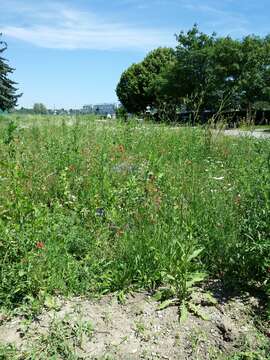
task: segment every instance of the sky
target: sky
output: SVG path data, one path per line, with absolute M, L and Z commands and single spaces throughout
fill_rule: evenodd
M 148 52 L 160 46 L 176 46 L 175 34 L 179 34 L 181 30 L 188 31 L 196 22 L 202 31 L 209 33 L 215 32 L 219 35 L 230 35 L 235 38 L 241 38 L 249 34 L 264 36 L 269 33 L 270 0 L 75 0 L 47 0 L 0 0 L 0 31 L 3 35 L 2 39 L 8 43 L 8 48 L 4 55 L 9 61 L 10 65 L 16 69 L 11 78 L 18 83 L 19 90 L 24 93 L 19 102 L 19 106 L 32 107 L 35 102 L 42 102 L 49 108 L 81 108 L 83 105 L 117 101 L 115 89 L 122 72 L 132 64 L 141 61 Z

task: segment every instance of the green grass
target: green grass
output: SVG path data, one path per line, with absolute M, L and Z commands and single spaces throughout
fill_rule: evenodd
M 184 298 L 192 284 L 203 276 L 199 273 L 206 273 L 213 277 L 232 280 L 244 287 L 250 285 L 268 287 L 270 243 L 269 239 L 270 191 L 269 165 L 270 141 L 223 137 L 213 138 L 207 131 L 187 127 L 174 130 L 165 126 L 132 124 L 102 124 L 82 118 L 71 126 L 68 119 L 63 117 L 55 123 L 53 119 L 39 117 L 37 124 L 31 119 L 17 119 L 13 124 L 4 119 L 0 125 L 0 269 L 1 273 L 0 306 L 11 309 L 21 306 L 39 307 L 50 294 L 76 295 L 80 294 L 93 295 L 135 288 L 154 289 L 163 284 L 170 285 L 180 298 Z
M 68 318 L 65 318 L 61 320 L 54 319 L 50 325 L 47 333 L 38 335 L 29 338 L 29 343 L 24 350 L 18 349 L 13 344 L 3 345 L 0 344 L 0 360 L 17 360 L 21 359 L 26 360 L 53 360 L 57 359 L 74 360 L 79 360 L 83 358 L 78 355 L 78 349 L 81 349 L 83 340 L 88 340 L 92 337 L 94 330 L 91 323 L 79 320 L 75 322 Z

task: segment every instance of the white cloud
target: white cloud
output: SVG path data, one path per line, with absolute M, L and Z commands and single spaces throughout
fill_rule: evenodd
M 63 27 L 43 26 L 24 27 L 8 26 L 1 29 L 1 32 L 8 36 L 28 42 L 41 47 L 65 49 L 91 49 L 102 50 L 128 48 L 133 49 L 147 49 L 159 46 L 163 43 L 168 45 L 169 37 L 162 33 L 151 31 L 143 31 L 135 29 L 128 29 L 123 26 L 117 26 L 113 27 L 104 25 L 106 26 L 94 26 L 87 28 L 72 28 L 68 26 Z
M 47 2 L 45 6 L 35 4 L 31 6 L 19 4 L 16 7 L 16 0 L 11 0 L 10 7 L 3 7 L 7 15 L 7 19 L 11 19 L 6 25 L 0 26 L 0 32 L 7 36 L 31 43 L 37 46 L 49 48 L 70 49 L 94 49 L 98 50 L 121 49 L 125 48 L 146 50 L 163 45 L 172 45 L 174 42 L 173 31 L 164 31 L 146 28 L 147 29 L 137 28 L 126 24 L 109 21 L 89 11 L 80 11 L 62 4 Z M 0 12 L 3 8 L 0 6 Z
M 215 30 L 219 35 L 244 36 L 250 33 L 249 29 L 250 25 L 248 20 L 242 13 L 225 10 L 224 6 L 224 0 L 222 3 L 214 2 L 214 6 L 211 2 L 204 2 L 193 0 L 185 3 L 184 7 L 188 10 L 190 10 L 194 13 L 198 13 L 201 15 L 207 16 L 207 20 L 203 22 L 205 28 L 211 32 Z M 225 0 L 228 4 L 231 0 Z

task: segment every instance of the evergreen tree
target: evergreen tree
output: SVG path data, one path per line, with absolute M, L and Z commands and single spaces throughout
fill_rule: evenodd
M 8 64 L 6 59 L 1 56 L 1 55 L 7 48 L 7 44 L 4 42 L 0 40 L 0 110 L 8 110 L 16 106 L 18 97 L 22 95 L 20 94 L 16 94 L 17 90 L 17 88 L 15 88 L 16 83 L 8 78 L 8 75 L 14 71 L 15 69 L 11 68 Z M 0 34 L 1 38 L 2 34 Z

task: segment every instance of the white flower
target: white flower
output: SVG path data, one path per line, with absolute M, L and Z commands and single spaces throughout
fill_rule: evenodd
M 218 180 L 219 181 L 224 179 L 224 177 L 214 177 L 211 179 Z

